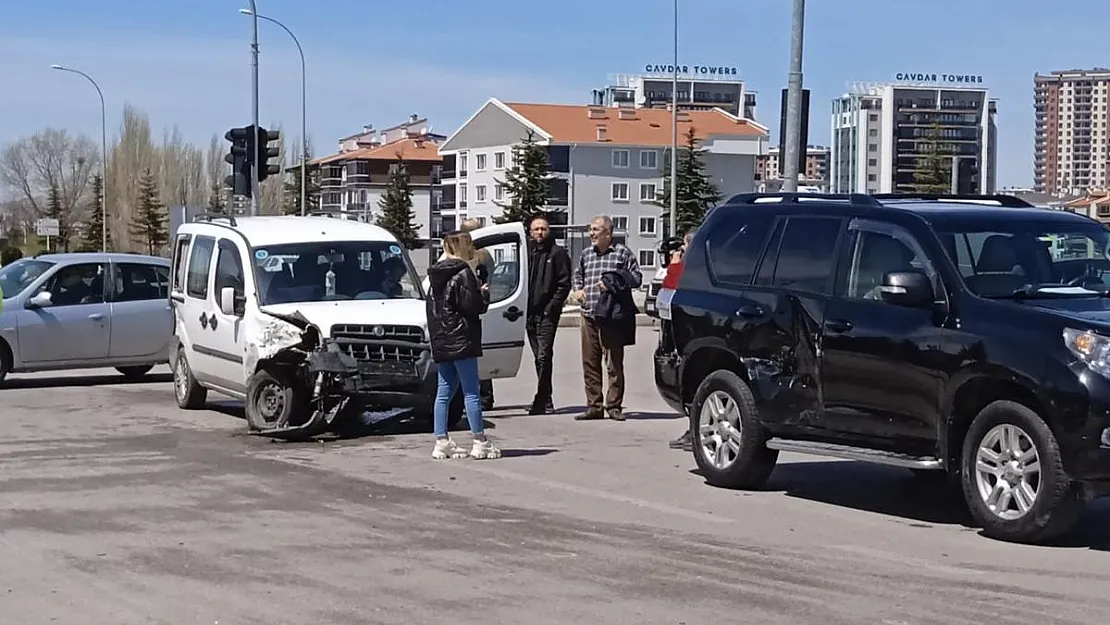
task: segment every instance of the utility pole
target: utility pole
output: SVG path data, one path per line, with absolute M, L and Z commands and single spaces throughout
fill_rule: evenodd
M 672 77 L 671 130 L 671 152 L 670 175 L 671 179 L 669 203 L 669 237 L 675 237 L 679 235 L 676 231 L 677 225 L 677 152 L 678 140 L 677 95 L 679 59 L 678 50 L 678 0 L 674 0 L 673 39 L 673 52 L 674 56 Z
M 799 169 L 800 169 L 802 94 L 803 79 L 802 70 L 805 0 L 793 0 L 793 11 L 791 35 L 790 64 L 788 80 L 787 106 L 785 136 L 785 152 L 781 159 L 784 192 L 797 192 Z
M 258 57 L 259 53 L 258 36 L 258 19 L 255 0 L 249 0 L 252 19 L 252 43 L 251 47 L 252 55 L 252 124 L 254 129 L 259 128 L 259 68 Z M 250 205 L 250 215 L 259 215 L 260 188 L 259 181 L 259 164 L 256 159 L 252 159 L 251 172 L 251 185 L 252 191 Z

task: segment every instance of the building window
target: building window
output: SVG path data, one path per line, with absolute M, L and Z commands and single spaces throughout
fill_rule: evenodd
M 654 183 L 640 183 L 640 202 L 654 202 L 657 198 L 657 185 Z
M 475 218 L 478 224 L 478 227 L 485 227 L 487 224 L 487 218 L 484 216 L 480 216 Z
M 654 236 L 656 233 L 656 217 L 650 216 L 643 216 L 639 218 L 639 231 L 641 235 L 650 236 Z
M 467 202 L 467 183 L 460 183 L 458 189 L 458 197 L 461 202 Z
M 476 154 L 476 165 L 475 167 L 476 171 L 483 171 L 486 169 L 487 159 L 487 154 Z
M 628 228 L 628 216 L 612 216 L 613 228 L 614 232 L 626 232 Z
M 465 176 L 467 173 L 468 155 L 465 153 L 463 153 L 458 155 L 458 167 L 460 176 Z
M 476 203 L 484 203 L 486 200 L 486 193 L 487 189 L 486 185 L 476 185 Z
M 612 183 L 611 199 L 614 201 L 627 202 L 629 199 L 629 187 L 628 183 L 620 182 Z
M 641 267 L 654 267 L 656 263 L 656 252 L 652 249 L 642 249 L 638 251 L 638 262 Z
M 877 160 L 877 159 L 872 158 L 868 160 L 868 166 L 869 166 L 873 167 L 878 165 Z
M 499 170 L 505 168 L 505 152 L 496 152 L 494 155 L 494 168 Z
M 655 150 L 645 150 L 640 152 L 640 168 L 653 170 L 658 168 L 658 152 Z
M 612 151 L 612 166 L 616 168 L 628 168 L 630 165 L 630 152 L 626 149 L 621 149 Z
M 504 192 L 505 188 L 502 184 L 495 184 L 495 197 L 494 199 L 498 201 L 503 200 L 504 196 Z

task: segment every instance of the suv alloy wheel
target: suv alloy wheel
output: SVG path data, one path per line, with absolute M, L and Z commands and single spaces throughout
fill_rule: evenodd
M 964 440 L 961 477 L 965 500 L 974 519 L 982 526 L 984 534 L 994 538 L 1019 542 L 1039 542 L 1052 539 L 1070 530 L 1082 513 L 1083 503 L 1079 490 L 1065 473 L 1057 441 L 1051 430 L 1033 410 L 1016 402 L 1001 400 L 987 405 L 973 421 Z
M 699 469 L 711 485 L 732 488 L 756 488 L 765 483 L 773 470 L 779 453 L 764 446 L 767 436 L 758 421 L 754 398 L 746 383 L 737 374 L 727 370 L 717 370 L 704 379 L 695 394 L 690 417 L 694 456 Z

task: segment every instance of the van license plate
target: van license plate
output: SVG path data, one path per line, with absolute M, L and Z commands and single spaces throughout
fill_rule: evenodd
M 383 361 L 379 362 L 359 362 L 359 374 L 372 376 L 377 375 L 398 376 L 415 377 L 416 373 L 415 366 L 411 363 L 392 361 Z

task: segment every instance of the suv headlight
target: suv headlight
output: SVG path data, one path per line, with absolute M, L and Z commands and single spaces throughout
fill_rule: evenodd
M 1063 332 L 1064 341 L 1068 349 L 1090 369 L 1094 372 L 1110 379 L 1110 338 L 1090 332 L 1066 328 Z

